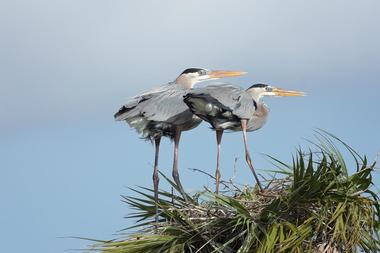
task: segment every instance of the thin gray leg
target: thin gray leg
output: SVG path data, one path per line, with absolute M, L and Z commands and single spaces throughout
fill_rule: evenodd
M 245 147 L 246 161 L 250 169 L 253 174 L 258 186 L 259 186 L 260 191 L 263 191 L 261 184 L 254 169 L 250 155 L 248 146 L 246 130 L 247 130 L 247 121 L 246 119 L 242 119 L 241 121 L 241 125 L 243 134 L 244 142 Z
M 223 133 L 223 129 L 219 129 L 221 130 L 216 130 L 217 149 L 217 161 L 215 174 L 216 182 L 216 194 L 220 193 L 219 192 L 220 176 L 221 178 L 220 169 L 220 146 Z
M 155 153 L 154 170 L 153 175 L 154 193 L 155 204 L 156 210 L 155 221 L 158 222 L 158 194 L 159 180 L 158 167 L 159 149 L 161 138 L 161 136 L 159 136 L 155 138 Z
M 179 143 L 181 134 L 181 130 L 178 128 L 176 128 L 175 138 L 174 142 L 174 157 L 172 175 L 174 180 L 177 186 L 180 193 L 186 202 L 188 202 L 188 200 L 184 191 L 181 183 L 179 178 L 178 167 L 178 155 Z

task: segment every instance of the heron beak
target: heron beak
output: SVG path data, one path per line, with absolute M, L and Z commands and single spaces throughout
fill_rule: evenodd
M 209 71 L 208 74 L 209 78 L 212 79 L 217 79 L 221 78 L 230 77 L 240 76 L 246 74 L 247 74 L 247 72 L 239 71 L 227 71 L 215 70 L 213 71 Z
M 275 96 L 284 96 L 282 97 L 289 96 L 306 96 L 306 93 L 297 91 L 284 90 L 279 88 L 273 88 L 272 91 L 273 92 Z

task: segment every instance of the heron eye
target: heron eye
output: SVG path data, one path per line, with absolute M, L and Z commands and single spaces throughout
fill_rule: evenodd
M 205 75 L 206 75 L 206 71 L 205 70 L 202 70 L 198 71 L 198 72 L 200 76 Z
M 270 87 L 266 87 L 266 91 L 268 92 L 272 92 L 272 88 Z

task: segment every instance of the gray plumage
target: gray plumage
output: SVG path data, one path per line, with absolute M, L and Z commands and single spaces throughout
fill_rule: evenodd
M 158 221 L 158 193 L 159 179 L 158 170 L 159 150 L 161 137 L 168 137 L 174 141 L 174 154 L 172 174 L 174 180 L 184 200 L 187 201 L 187 195 L 184 191 L 179 178 L 178 168 L 179 146 L 181 132 L 192 129 L 200 124 L 201 119 L 192 113 L 182 99 L 195 84 L 202 81 L 242 75 L 246 72 L 236 71 L 229 71 L 211 70 L 196 68 L 190 68 L 185 70 L 172 82 L 168 84 L 151 90 L 136 96 L 131 99 L 124 105 L 119 110 L 114 116 L 117 121 L 125 121 L 146 139 L 150 140 L 155 143 L 155 153 L 153 177 L 154 191 L 154 197 L 156 204 L 156 213 L 155 220 Z
M 219 166 L 220 162 L 220 149 L 223 132 L 226 130 L 235 131 L 242 131 L 244 143 L 246 161 L 255 179 L 261 192 L 263 189 L 253 166 L 248 145 L 247 131 L 254 131 L 262 127 L 265 123 L 268 117 L 269 109 L 260 99 L 264 96 L 301 96 L 306 95 L 301 92 L 284 90 L 270 86 L 266 84 L 256 84 L 246 89 L 236 86 L 228 84 L 218 84 L 192 90 L 184 96 L 184 101 L 189 107 L 192 112 L 204 120 L 210 123 L 212 128 L 216 130 L 217 150 L 217 159 L 215 175 L 216 183 L 216 193 L 218 193 L 221 175 Z
M 216 85 L 210 85 L 202 88 L 194 89 L 184 96 L 184 102 L 188 105 L 192 112 L 211 124 L 214 129 L 219 129 L 235 131 L 241 131 L 241 119 L 247 119 L 247 131 L 253 131 L 259 129 L 265 124 L 269 111 L 268 107 L 257 98 L 255 99 L 247 90 L 240 87 L 228 84 L 220 84 Z
M 175 128 L 178 127 L 183 131 L 192 129 L 200 124 L 201 119 L 192 113 L 183 101 L 183 97 L 189 90 L 173 82 L 157 88 L 134 97 L 124 105 L 120 109 L 115 115 L 115 120 L 120 121 L 124 120 L 144 138 L 149 139 L 153 139 L 158 136 L 164 136 L 173 139 L 175 132 Z

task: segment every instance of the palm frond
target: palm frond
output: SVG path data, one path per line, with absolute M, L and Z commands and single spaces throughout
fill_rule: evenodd
M 247 187 L 233 191 L 231 186 L 226 194 L 218 195 L 208 190 L 201 191 L 193 196 L 188 196 L 191 201 L 186 203 L 182 197 L 160 189 L 158 202 L 159 212 L 159 223 L 154 222 L 155 204 L 151 189 L 143 187 L 131 190 L 139 196 L 123 196 L 123 200 L 135 211 L 127 216 L 137 220 L 133 229 L 139 229 L 136 234 L 127 234 L 125 238 L 117 240 L 95 242 L 91 249 L 99 252 L 112 253 L 162 252 L 167 253 L 186 252 L 193 253 L 214 252 L 241 253 L 256 252 L 263 253 L 274 252 L 380 252 L 379 232 L 380 224 L 380 204 L 378 195 L 372 190 L 373 182 L 372 175 L 375 169 L 375 163 L 370 164 L 365 156 L 361 156 L 349 146 L 334 136 L 324 131 L 316 132 L 318 144 L 313 143 L 313 150 L 299 148 L 293 156 L 290 165 L 271 156 L 267 156 L 283 177 L 271 179 L 263 193 L 252 187 Z M 338 145 L 344 148 L 353 158 L 353 164 L 347 162 L 339 150 Z M 175 183 L 162 174 L 165 179 L 175 188 Z

